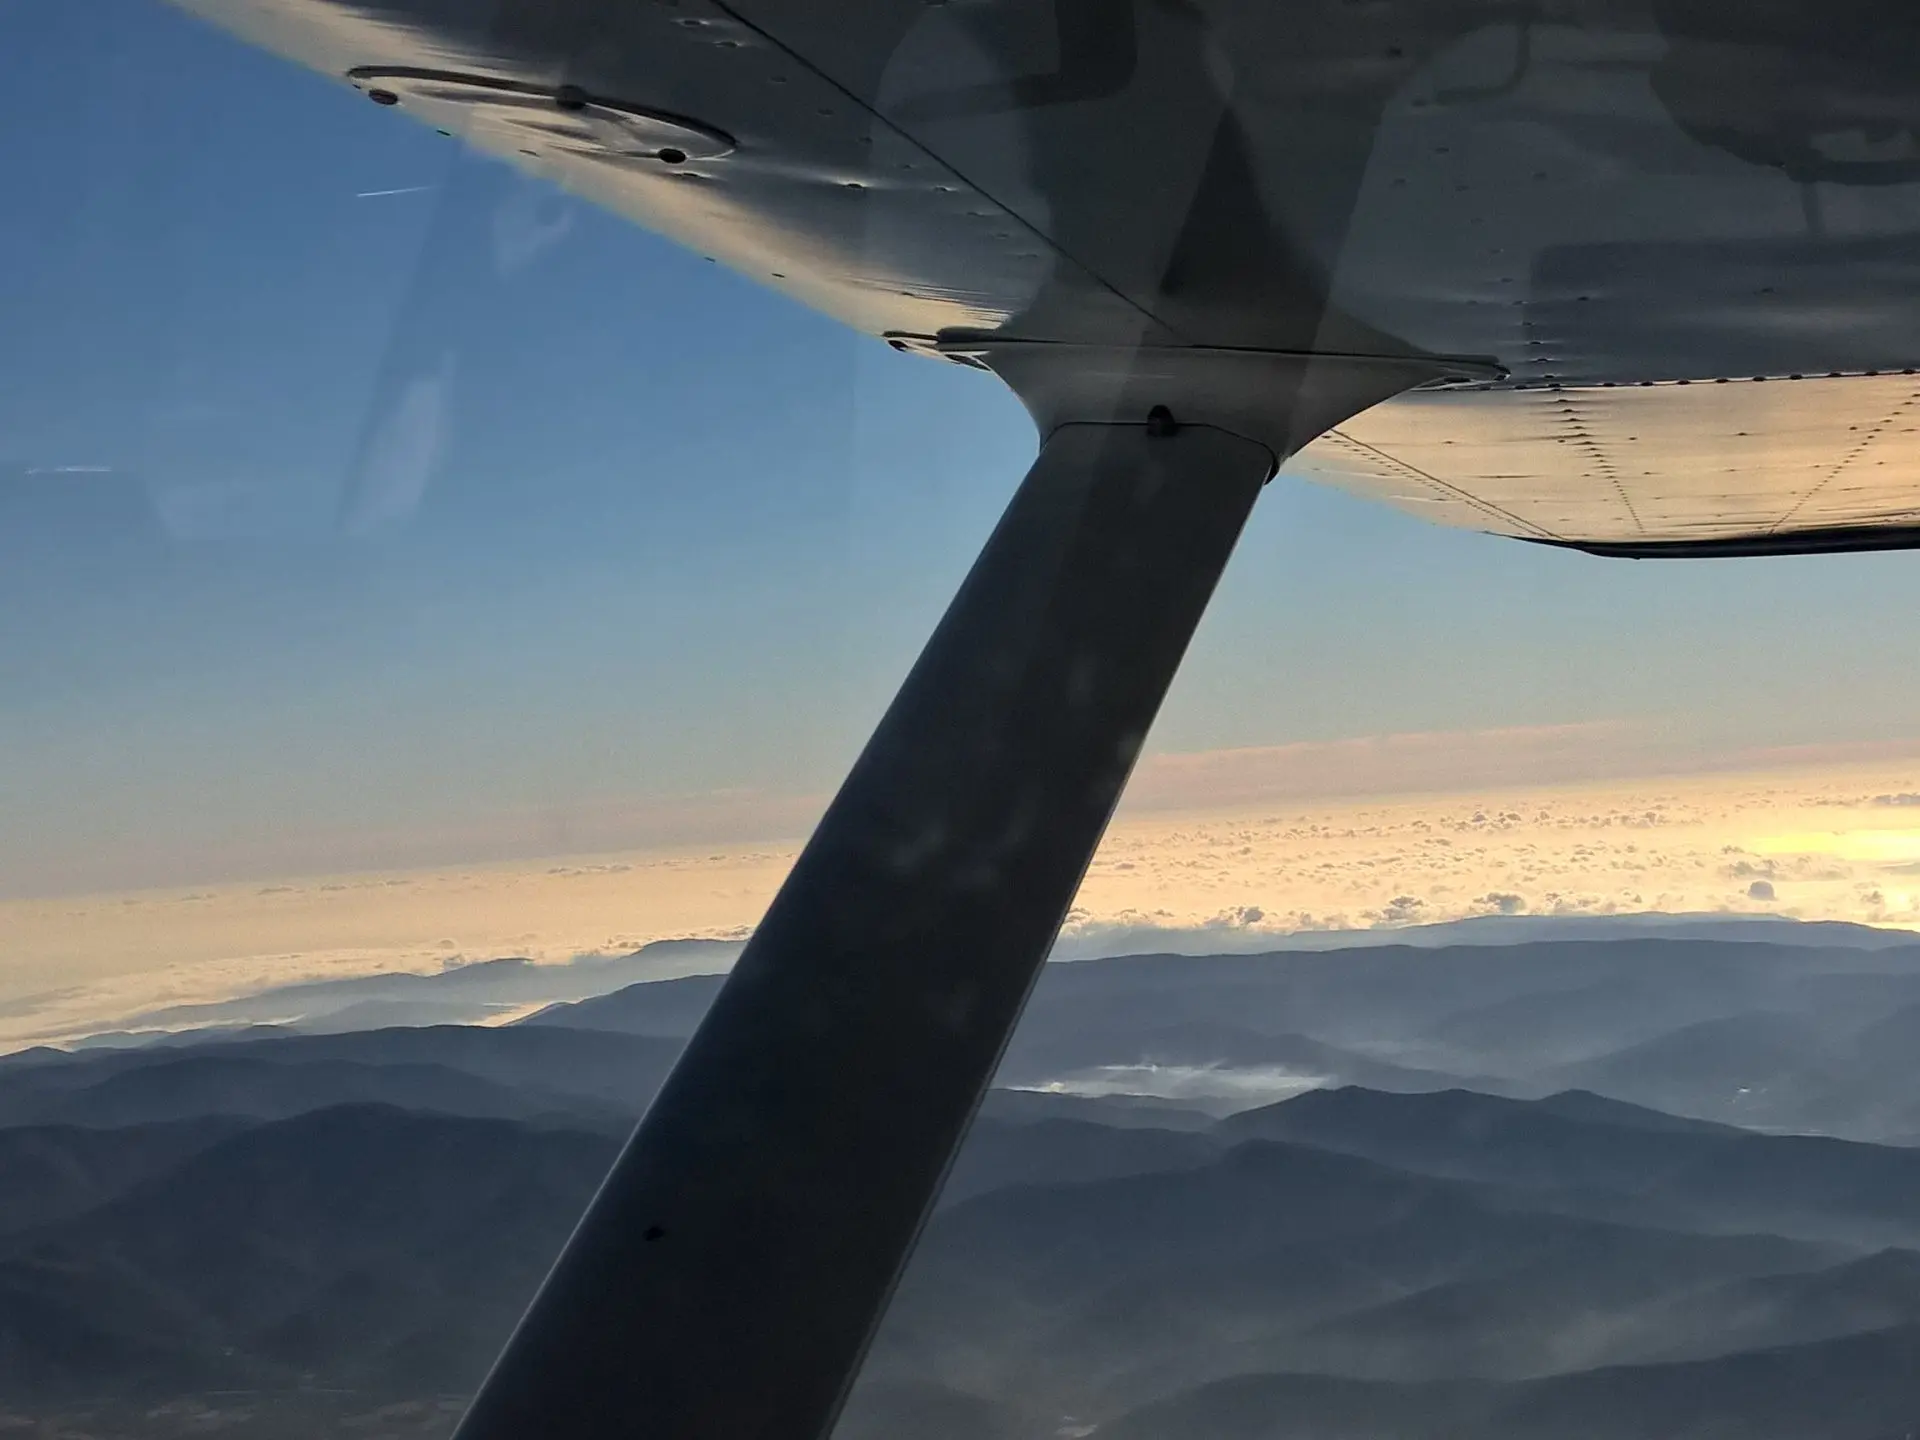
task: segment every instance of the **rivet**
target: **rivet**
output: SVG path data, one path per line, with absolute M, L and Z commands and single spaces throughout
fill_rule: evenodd
M 673 147 L 666 147 L 656 152 L 656 157 L 662 162 L 669 165 L 679 165 L 685 163 L 688 157 L 683 150 Z
M 588 103 L 588 97 L 580 87 L 570 84 L 564 84 L 555 91 L 553 98 L 554 105 L 562 111 L 573 112 L 584 110 Z
M 397 105 L 399 98 L 397 94 L 389 90 L 376 88 L 368 92 L 368 98 L 377 105 L 386 106 L 392 106 Z

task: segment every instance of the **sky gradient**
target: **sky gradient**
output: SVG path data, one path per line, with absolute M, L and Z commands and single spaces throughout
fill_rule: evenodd
M 521 866 L 578 853 L 786 854 L 844 772 L 1033 455 L 1032 426 L 992 378 L 899 354 L 149 0 L 21 0 L 0 10 L 0 121 L 20 142 L 0 155 L 0 665 L 0 898 L 0 990 L 21 993 L 89 954 L 86 931 L 21 920 L 34 897 L 239 887 L 292 877 Z M 1322 800 L 1508 790 L 1777 769 L 1781 751 L 1879 768 L 1865 794 L 1920 790 L 1899 742 L 1920 735 L 1920 559 L 1900 554 L 1720 562 L 1614 563 L 1431 526 L 1282 475 L 1263 499 L 1149 744 L 1136 813 L 1190 813 L 1307 796 L 1287 767 L 1319 780 Z M 665 889 L 619 893 L 552 930 L 555 946 L 750 923 L 779 868 L 772 859 L 717 907 Z M 1278 913 L 1379 910 L 1307 888 L 1292 850 L 1256 895 L 1220 898 Z M 153 965 L 247 959 L 252 943 L 151 924 Z M 460 953 L 538 930 L 488 919 Z M 416 954 L 408 928 L 359 949 Z M 285 952 L 353 950 L 317 935 Z

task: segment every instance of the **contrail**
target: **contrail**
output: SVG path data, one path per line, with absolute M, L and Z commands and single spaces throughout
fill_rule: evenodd
M 356 192 L 355 198 L 372 198 L 424 192 L 434 187 L 426 185 L 373 190 L 362 192 Z

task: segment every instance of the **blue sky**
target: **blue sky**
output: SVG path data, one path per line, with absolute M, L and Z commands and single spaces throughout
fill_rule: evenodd
M 578 808 L 728 789 L 810 795 L 830 790 L 861 742 L 1032 456 L 1031 426 L 991 378 L 893 353 L 740 278 L 148 0 L 15 0 L 0 17 L 0 208 L 0 885 L 17 893 L 211 877 L 302 852 L 288 837 L 325 835 L 324 859 L 389 864 L 396 835 L 456 851 L 499 812 L 546 814 L 558 849 Z M 1712 563 L 1609 563 L 1446 530 L 1282 477 L 1264 499 L 1150 746 L 1185 751 L 1403 732 L 1625 719 L 1707 748 L 1903 737 L 1915 728 L 1918 558 L 1902 555 Z

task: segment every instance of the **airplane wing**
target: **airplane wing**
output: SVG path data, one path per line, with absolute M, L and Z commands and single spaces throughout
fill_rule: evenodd
M 413 117 L 503 156 L 899 347 L 933 351 L 956 338 L 1347 354 L 1411 353 L 1481 363 L 1466 386 L 1390 399 L 1305 449 L 1290 469 L 1446 523 L 1617 554 L 1735 554 L 1911 544 L 1920 474 L 1909 418 L 1920 316 L 1920 262 L 1912 242 L 1920 190 L 1920 102 L 1906 80 L 1919 56 L 1910 20 L 1884 2 L 1861 6 L 1843 23 L 1812 5 L 1439 3 L 1130 5 L 1088 0 L 1029 5 L 870 0 L 830 6 L 775 0 L 470 5 L 447 0 L 183 0 L 191 8 Z
M 817 1437 L 827 1432 L 1247 513 L 1279 463 L 1447 523 L 1625 556 L 1904 546 L 1917 536 L 1913 370 L 1920 298 L 1920 13 L 1879 0 L 851 0 L 184 0 L 190 9 L 326 74 L 372 103 L 520 164 L 901 348 L 996 372 L 1021 396 L 1042 432 L 1033 470 L 462 1424 L 461 1437 Z
M 1633 557 L 1708 557 L 1902 548 L 1920 545 L 1920 380 L 1911 368 L 1887 373 L 1767 375 L 1668 380 L 1645 386 L 1543 386 L 1399 397 L 1343 424 L 1294 457 L 1296 471 L 1446 523 L 1609 555 Z

